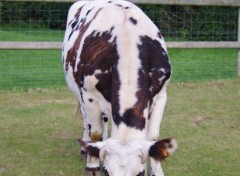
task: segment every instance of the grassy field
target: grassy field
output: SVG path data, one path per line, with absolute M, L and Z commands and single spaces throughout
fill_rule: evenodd
M 22 22 L 22 23 L 7 25 L 1 25 L 0 28 L 0 41 L 62 41 L 64 33 L 64 31 L 62 30 L 53 30 L 41 25 L 35 24 L 29 24 Z
M 40 87 L 45 88 L 63 86 L 65 85 L 61 61 L 61 50 L 1 50 L 0 55 L 0 90 L 3 89 L 7 90 L 16 88 L 21 89 L 35 88 Z M 173 69 L 173 74 L 172 81 L 175 82 L 209 81 L 210 80 L 236 78 L 237 68 L 237 49 L 169 49 L 169 54 Z M 43 26 L 35 24 L 28 25 L 24 23 L 20 25 L 6 25 L 0 26 L 0 41 L 62 41 L 64 33 L 64 31 L 55 30 L 51 30 Z
M 169 97 L 161 129 L 161 138 L 174 136 L 179 141 L 179 148 L 175 154 L 164 162 L 163 165 L 166 175 L 179 176 L 239 176 L 240 158 L 239 160 L 240 144 L 239 134 L 240 128 L 240 113 L 239 109 L 240 99 L 240 79 L 231 79 L 233 80 L 215 81 L 200 83 L 171 83 L 168 90 Z M 30 89 L 27 91 L 0 91 L 0 175 L 7 176 L 15 175 L 22 176 L 38 176 L 47 175 L 51 176 L 60 175 L 70 176 L 77 175 L 83 175 L 84 171 L 84 164 L 79 157 L 79 147 L 75 140 L 80 136 L 82 129 L 82 123 L 81 118 L 75 118 L 76 100 L 66 88 L 60 88 L 58 89 Z
M 0 90 L 3 89 L 23 88 L 24 89 L 40 87 L 46 88 L 51 87 L 64 86 L 65 84 L 62 64 L 61 63 L 61 50 L 2 50 L 0 53 Z M 187 49 L 183 50 L 177 49 L 170 49 L 169 52 L 171 61 L 173 68 L 173 73 L 172 82 L 184 82 L 201 81 L 223 79 L 236 78 L 237 60 L 237 50 L 231 49 Z
M 44 88 L 64 86 L 65 84 L 61 60 L 61 50 L 0 50 L 0 90 L 19 89 L 24 89 L 41 87 Z M 175 82 L 209 81 L 219 79 L 229 79 L 236 78 L 237 68 L 237 49 L 169 49 L 169 54 L 173 69 L 173 74 L 172 81 Z M 63 37 L 63 31 L 52 30 L 42 27 L 22 25 L 24 26 L 4 26 L 0 27 L 0 41 L 62 41 Z
M 17 175 L 21 176 L 64 175 L 83 175 L 84 164 L 79 157 L 79 147 L 76 142 L 82 131 L 81 118 L 74 118 L 76 102 L 71 93 L 66 89 L 62 67 L 60 50 L 0 50 L 0 175 L 8 176 Z M 240 159 L 238 155 L 240 151 L 240 141 L 239 137 L 240 125 L 240 79 L 236 77 L 237 67 L 237 50 L 233 49 L 170 49 L 169 53 L 173 69 L 173 78 L 168 90 L 169 97 L 161 130 L 161 137 L 175 136 L 179 142 L 179 148 L 175 155 L 167 160 L 163 165 L 166 175 L 187 176 L 239 176 Z M 0 26 L 0 41 L 61 41 L 63 37 L 63 31 L 55 31 L 39 26 L 22 25 L 19 29 L 19 26 Z
M 15 88 L 23 88 L 24 89 L 41 87 L 46 88 L 51 87 L 64 86 L 65 84 L 62 64 L 61 61 L 61 50 L 2 50 L 0 53 L 0 90 L 3 89 L 7 90 Z M 173 69 L 173 74 L 172 81 L 175 82 L 209 81 L 210 80 L 236 78 L 237 72 L 237 50 L 231 49 L 170 49 L 169 53 Z

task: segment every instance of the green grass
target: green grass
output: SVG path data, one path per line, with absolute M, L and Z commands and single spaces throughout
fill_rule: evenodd
M 79 157 L 79 147 L 76 142 L 82 131 L 81 118 L 73 118 L 76 105 L 75 99 L 65 88 L 64 76 L 61 63 L 61 50 L 0 50 L 0 175 L 6 176 L 15 175 L 23 176 L 62 175 L 84 175 L 84 164 Z M 170 49 L 169 53 L 173 69 L 172 82 L 169 87 L 169 96 L 161 131 L 161 137 L 175 136 L 179 143 L 179 148 L 173 156 L 163 163 L 166 175 L 187 176 L 238 176 L 240 161 L 238 155 L 240 151 L 240 141 L 239 137 L 240 123 L 240 113 L 239 109 L 240 99 L 240 79 L 236 78 L 237 66 L 237 49 Z M 64 31 L 50 30 L 44 26 L 24 24 L 15 26 L 0 26 L 0 41 L 62 41 Z
M 9 89 L 18 88 L 23 89 L 41 87 L 57 87 L 65 85 L 63 69 L 61 62 L 61 50 L 2 50 L 0 54 L 0 89 Z
M 239 109 L 240 99 L 240 79 L 215 81 L 200 83 L 170 83 L 168 91 L 168 100 L 161 128 L 161 137 L 175 137 L 179 143 L 179 148 L 174 155 L 167 159 L 163 164 L 165 175 L 180 176 L 239 176 L 239 170 L 240 160 L 238 155 L 240 151 L 240 141 L 239 137 L 240 125 L 240 113 Z M 0 175 L 6 176 L 17 175 L 22 176 L 63 175 L 68 176 L 79 175 L 83 175 L 84 171 L 84 164 L 79 157 L 79 147 L 76 141 L 82 132 L 82 122 L 80 118 L 75 118 L 76 100 L 68 90 L 64 88 L 54 89 L 30 89 L 27 91 L 0 91 Z
M 1 25 L 0 28 L 0 41 L 50 41 L 62 41 L 64 35 L 64 31 L 62 30 L 53 30 L 41 25 L 36 24 L 32 24 L 20 23 L 21 24 Z
M 78 156 L 79 150 L 76 140 L 81 131 L 80 126 L 80 119 L 72 118 L 74 113 L 73 111 L 75 103 L 74 98 L 68 94 L 67 89 L 55 90 L 39 89 L 34 91 L 30 90 L 27 92 L 1 92 L 0 95 L 1 106 L 0 111 L 1 112 L 0 119 L 1 123 L 0 128 L 0 175 L 78 175 L 82 172 L 83 162 L 80 161 Z
M 60 86 L 65 85 L 61 60 L 61 50 L 0 50 L 0 90 L 5 89 L 5 90 L 17 88 L 24 89 L 40 87 L 45 88 Z M 206 81 L 220 79 L 229 79 L 236 78 L 237 72 L 237 49 L 169 49 L 169 54 L 173 69 L 172 82 L 193 82 Z M 51 30 L 46 27 L 36 24 L 27 24 L 23 23 L 21 24 L 0 26 L 0 41 L 62 41 L 64 32 L 65 31 Z
M 57 87 L 65 85 L 63 69 L 61 62 L 61 50 L 0 50 L 0 90 L 16 89 L 24 89 L 42 87 Z M 62 41 L 64 33 L 64 31 L 52 30 L 48 29 L 47 27 L 36 24 L 30 24 L 20 23 L 22 24 L 10 25 L 4 25 L 0 26 L 0 41 Z
M 17 88 L 24 89 L 40 87 L 45 88 L 65 85 L 63 69 L 61 62 L 61 50 L 2 50 L 0 53 L 0 89 L 10 89 Z M 173 69 L 172 82 L 193 82 L 206 81 L 220 79 L 229 79 L 236 78 L 237 74 L 237 50 L 231 49 L 170 49 L 169 53 Z
M 169 91 L 169 97 L 164 120 L 163 119 L 162 132 L 163 136 L 168 136 L 172 135 L 179 139 L 179 145 L 180 149 L 175 155 L 173 160 L 169 159 L 166 163 L 168 175 L 202 175 L 225 176 L 223 175 L 235 176 L 239 175 L 239 171 L 238 167 L 240 163 L 240 159 L 237 155 L 240 151 L 240 141 L 239 137 L 240 123 L 240 112 L 239 108 L 240 100 L 240 79 L 234 80 L 217 81 L 205 83 L 171 84 Z M 177 164 L 181 168 L 174 168 Z
M 198 81 L 213 80 L 220 79 L 235 78 L 237 74 L 237 49 L 170 49 L 169 54 L 173 69 L 173 81 L 181 81 L 185 82 Z

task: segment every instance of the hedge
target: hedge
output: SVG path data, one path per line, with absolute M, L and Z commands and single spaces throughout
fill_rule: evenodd
M 238 8 L 230 7 L 217 7 L 183 6 L 172 6 L 152 5 L 141 5 L 140 6 L 161 30 L 165 37 L 183 40 L 226 41 L 232 41 L 237 40 L 238 16 Z M 4 1 L 0 3 L 0 20 L 1 24 L 5 24 L 34 23 L 45 26 L 51 29 L 57 29 L 64 30 L 67 13 L 71 3 L 24 2 L 10 2 Z

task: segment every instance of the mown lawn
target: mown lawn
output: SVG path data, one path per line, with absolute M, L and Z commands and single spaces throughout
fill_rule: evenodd
M 17 89 L 24 89 L 41 87 L 46 88 L 60 86 L 64 86 L 65 84 L 61 60 L 61 50 L 0 50 L 0 90 L 4 89 L 7 90 L 16 88 Z M 172 82 L 193 82 L 206 81 L 220 79 L 231 79 L 237 77 L 237 49 L 169 49 L 169 54 L 173 69 Z M 8 25 L 0 26 L 0 41 L 62 41 L 64 33 L 64 31 L 52 30 L 45 27 L 34 24 L 23 24 L 21 25 Z
M 22 22 L 22 23 L 15 24 L 1 25 L 0 28 L 0 41 L 62 41 L 64 33 L 64 31 L 62 30 L 56 30 L 50 29 L 47 27 L 37 24 L 30 24 Z
M 18 175 L 22 176 L 43 175 L 84 175 L 84 164 L 79 157 L 79 147 L 76 142 L 82 131 L 81 118 L 74 118 L 76 103 L 75 99 L 66 88 L 61 61 L 61 50 L 0 50 L 0 175 Z M 161 130 L 161 137 L 173 136 L 179 141 L 179 150 L 163 164 L 166 175 L 187 176 L 238 176 L 240 163 L 238 155 L 240 151 L 240 141 L 239 137 L 240 127 L 240 79 L 236 77 L 237 67 L 237 50 L 233 49 L 170 49 L 169 54 L 173 69 L 172 82 L 169 87 L 169 97 Z M 64 31 L 55 31 L 36 26 L 23 26 L 19 29 L 15 26 L 0 26 L 0 41 L 62 41 Z
M 175 154 L 164 162 L 163 165 L 166 175 L 180 176 L 238 176 L 239 172 L 240 158 L 239 160 L 240 144 L 239 132 L 240 130 L 240 113 L 239 109 L 240 99 L 240 79 L 233 79 L 231 80 L 214 81 L 202 83 L 171 83 L 168 90 L 169 97 L 161 129 L 161 137 L 175 137 L 179 143 L 179 148 Z M 62 175 L 68 176 L 79 175 L 83 175 L 84 171 L 84 164 L 79 157 L 79 147 L 76 141 L 82 132 L 82 123 L 81 118 L 75 118 L 76 100 L 66 88 L 44 89 L 38 89 L 31 89 L 24 91 L 0 91 L 0 175 L 6 176 L 15 175 L 23 176 Z
M 47 88 L 49 87 L 64 86 L 65 84 L 62 64 L 61 61 L 61 50 L 0 50 L 0 89 L 24 88 L 24 89 L 40 87 Z M 231 79 L 237 77 L 237 50 L 231 49 L 170 49 L 169 53 L 173 69 L 172 82 L 193 82 L 206 81 L 220 79 Z
M 43 88 L 49 87 L 64 86 L 65 84 L 64 78 L 63 67 L 61 63 L 61 50 L 2 50 L 0 53 L 0 90 L 3 89 L 7 90 L 16 88 L 19 89 L 24 89 L 40 87 L 45 87 Z

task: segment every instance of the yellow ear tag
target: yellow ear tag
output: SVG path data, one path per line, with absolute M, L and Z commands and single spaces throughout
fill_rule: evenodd
M 161 149 L 162 152 L 165 158 L 166 157 L 168 156 L 168 153 L 166 149 Z

